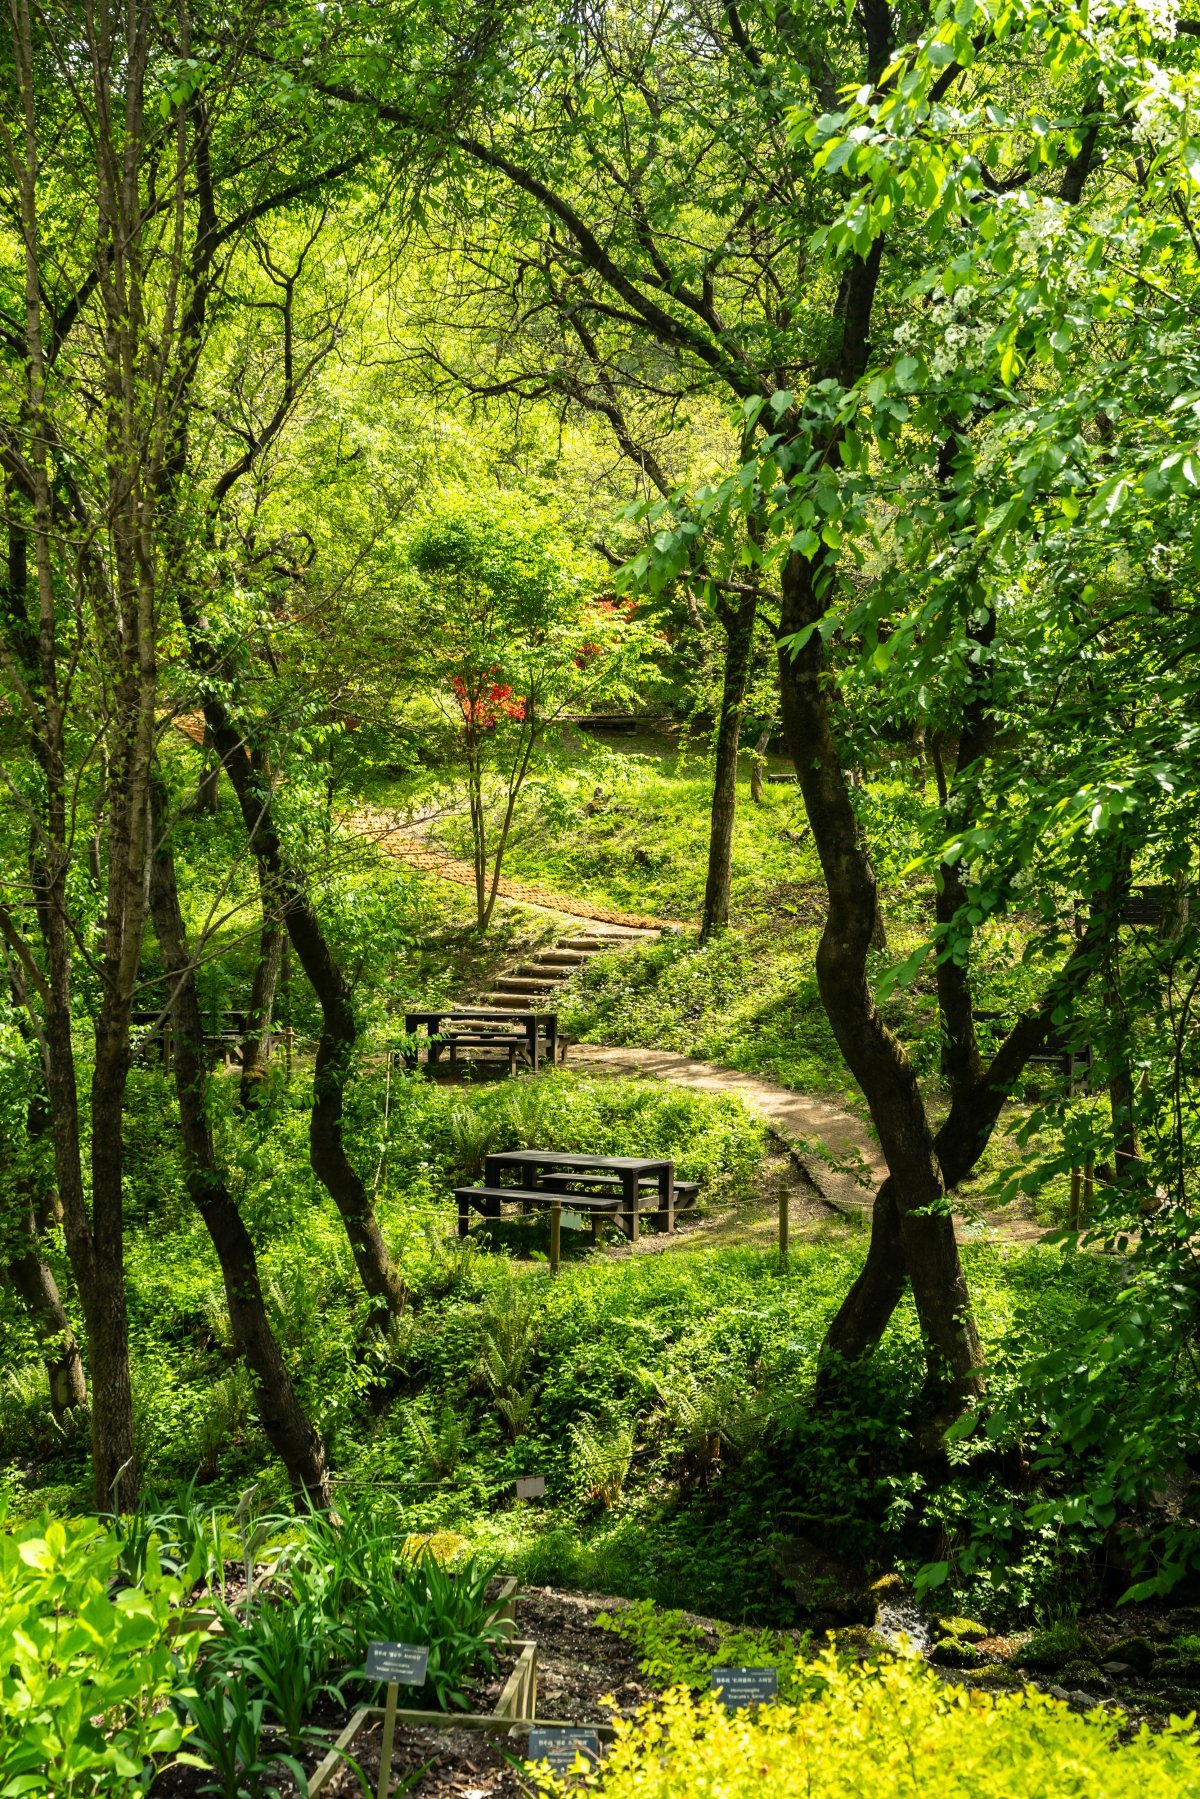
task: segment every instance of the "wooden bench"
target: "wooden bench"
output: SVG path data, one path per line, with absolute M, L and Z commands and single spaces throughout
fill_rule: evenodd
M 1055 1066 L 1065 1076 L 1069 1091 L 1073 1092 L 1078 1074 L 1082 1068 L 1084 1081 L 1090 1074 L 1094 1054 L 1090 1045 L 1073 1046 L 1062 1032 L 1052 1028 L 1037 1049 L 1026 1058 L 1028 1066 L 1036 1064 Z M 974 1014 L 976 1022 L 996 1026 L 999 1037 L 1003 1038 L 1012 1027 L 1014 1020 L 999 1011 L 977 1010 Z
M 620 1194 L 597 1193 L 560 1195 L 544 1188 L 528 1189 L 513 1187 L 466 1186 L 454 1189 L 458 1212 L 458 1235 L 466 1238 L 470 1228 L 470 1214 L 473 1209 L 489 1220 L 499 1220 L 503 1205 L 517 1206 L 525 1214 L 532 1209 L 547 1210 L 558 1204 L 561 1210 L 574 1210 L 588 1215 L 594 1242 L 598 1220 L 604 1216 L 612 1217 L 631 1242 L 637 1241 L 639 1220 L 637 1212 L 631 1217 Z M 657 1220 L 661 1218 L 660 1208 L 656 1204 L 650 1215 Z M 673 1228 L 673 1217 L 667 1224 L 668 1229 Z
M 514 1074 L 518 1055 L 532 1067 L 527 1034 L 523 1029 L 519 1032 L 481 1030 L 477 1031 L 444 1031 L 441 1035 L 441 1047 L 448 1049 L 450 1067 L 456 1066 L 457 1052 L 464 1048 L 486 1048 L 503 1050 L 507 1056 L 509 1075 Z
M 572 1198 L 584 1198 L 590 1189 L 620 1189 L 620 1177 L 598 1172 L 594 1174 L 543 1174 L 540 1185 L 543 1189 L 559 1192 Z M 697 1182 L 674 1180 L 676 1211 L 688 1209 L 688 1204 L 697 1198 L 699 1187 Z M 655 1192 L 655 1182 L 648 1177 L 640 1183 L 641 1192 Z

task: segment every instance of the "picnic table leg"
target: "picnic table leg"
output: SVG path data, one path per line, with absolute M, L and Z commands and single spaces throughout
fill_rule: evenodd
M 664 1228 L 668 1234 L 674 1233 L 675 1225 L 674 1215 L 675 1203 L 673 1164 L 660 1171 L 658 1178 L 660 1206 L 655 1216 L 656 1224 Z
M 536 1074 L 539 1069 L 539 1030 L 537 1016 L 531 1016 L 526 1026 L 529 1045 L 529 1052 L 532 1071 Z
M 556 1200 L 550 1205 L 550 1273 L 555 1276 L 559 1270 L 561 1251 L 561 1204 Z
M 628 1221 L 627 1234 L 631 1243 L 636 1243 L 638 1239 L 639 1221 L 639 1184 L 636 1174 L 628 1170 L 622 1170 L 622 1193 Z
M 460 1238 L 464 1238 L 468 1235 L 470 1226 L 470 1202 L 464 1193 L 458 1197 L 458 1234 Z

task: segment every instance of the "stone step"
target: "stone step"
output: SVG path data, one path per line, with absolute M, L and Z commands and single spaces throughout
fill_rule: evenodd
M 574 972 L 573 968 L 543 965 L 537 962 L 520 964 L 512 973 L 520 977 L 537 979 L 549 987 L 561 984 Z
M 527 994 L 502 991 L 497 991 L 488 995 L 484 1003 L 489 1007 L 499 1010 L 526 1011 L 533 1009 L 530 1005 L 531 996 Z
M 581 951 L 556 949 L 539 952 L 536 959 L 539 964 L 548 967 L 571 968 L 581 966 L 587 959 L 587 954 Z
M 510 993 L 533 994 L 553 991 L 558 983 L 552 980 L 541 980 L 519 975 L 505 975 L 496 978 L 495 985 L 497 990 Z

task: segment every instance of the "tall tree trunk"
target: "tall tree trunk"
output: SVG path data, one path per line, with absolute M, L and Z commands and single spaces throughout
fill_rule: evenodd
M 215 753 L 210 734 L 206 726 L 204 734 L 201 771 L 193 806 L 196 812 L 213 815 L 217 812 L 219 784 L 221 768 L 219 757 Z
M 250 844 L 258 858 L 265 887 L 279 897 L 281 922 L 322 1010 L 322 1027 L 314 1068 L 314 1098 L 310 1121 L 310 1160 L 314 1171 L 340 1212 L 362 1284 L 369 1296 L 399 1317 L 405 1309 L 405 1287 L 380 1231 L 370 1194 L 346 1152 L 343 1135 L 344 1096 L 353 1063 L 357 1029 L 349 987 L 328 942 L 301 878 L 288 866 L 273 818 L 270 787 L 256 778 L 246 744 L 217 699 L 208 700 L 206 710 L 213 737 L 239 804 Z M 205 655 L 199 621 L 184 606 L 192 642 L 202 662 Z
M 51 1410 L 59 1421 L 71 1410 L 87 1402 L 87 1388 L 80 1352 L 53 1273 L 43 1254 L 41 1236 L 55 1218 L 54 1194 L 33 1176 L 18 1178 L 13 1187 L 11 1205 L 12 1233 L 6 1244 L 6 1271 L 30 1318 L 46 1370 Z M 32 1145 L 45 1137 L 50 1125 L 50 1112 L 44 1085 L 38 1085 L 26 1108 L 26 1134 Z M 24 992 L 15 991 L 19 1030 L 23 1015 Z
M 950 1409 L 957 1409 L 981 1392 L 980 1351 L 932 1132 L 909 1058 L 878 1015 L 865 971 L 879 911 L 876 879 L 856 819 L 831 726 L 829 677 L 821 633 L 813 628 L 826 609 L 809 562 L 794 553 L 784 566 L 780 630 L 783 638 L 808 630 L 807 642 L 796 654 L 785 644 L 779 658 L 783 728 L 798 776 L 828 892 L 829 908 L 816 959 L 819 990 L 838 1044 L 867 1099 L 890 1172 L 889 1193 L 876 1228 L 881 1238 L 871 1277 L 855 1283 L 852 1332 L 848 1315 L 836 1318 L 829 1337 L 860 1355 L 879 1339 L 898 1297 L 895 1279 L 883 1265 L 889 1244 L 899 1239 L 930 1358 L 931 1378 L 942 1386 Z
M 769 725 L 761 733 L 755 745 L 752 755 L 750 788 L 751 798 L 755 804 L 761 804 L 763 796 L 763 768 L 773 726 Z
M 277 919 L 271 915 L 269 894 L 263 891 L 264 914 L 247 1018 L 247 1027 L 241 1051 L 240 1103 L 248 1110 L 257 1103 L 259 1089 L 265 1077 L 269 1060 L 274 1006 L 281 970 L 284 933 Z
M 719 613 L 726 635 L 720 714 L 717 730 L 707 872 L 701 926 L 701 941 L 728 926 L 732 868 L 732 850 L 736 805 L 736 782 L 742 717 L 751 664 L 757 597 L 757 591 L 742 598 L 737 606 L 721 606 Z
M 51 1407 L 54 1417 L 60 1420 L 72 1409 L 87 1403 L 87 1387 L 79 1350 L 53 1274 L 41 1252 L 33 1204 L 18 1205 L 15 1223 L 23 1248 L 14 1243 L 7 1254 L 6 1272 L 30 1317 L 47 1374 Z
M 156 843 L 151 880 L 151 908 L 168 982 L 174 1042 L 174 1072 L 188 1191 L 207 1228 L 221 1266 L 234 1343 L 253 1373 L 262 1427 L 285 1468 L 297 1500 L 325 1509 L 332 1503 L 323 1443 L 300 1403 L 266 1312 L 254 1246 L 217 1160 L 207 1108 L 203 1021 L 179 901 L 172 853 L 167 842 Z M 166 813 L 160 799 L 156 807 L 159 819 Z

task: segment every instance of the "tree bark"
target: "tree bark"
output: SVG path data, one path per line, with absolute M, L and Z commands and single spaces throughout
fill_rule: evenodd
M 217 811 L 220 774 L 220 762 L 214 751 L 209 732 L 206 727 L 202 752 L 202 765 L 193 806 L 196 812 L 214 816 Z
M 39 1179 L 36 1172 L 13 1177 L 7 1210 L 11 1223 L 4 1243 L 5 1271 L 30 1318 L 46 1370 L 52 1414 L 59 1420 L 87 1400 L 86 1380 L 79 1349 L 52 1271 L 43 1254 L 41 1237 L 59 1221 L 53 1184 Z M 26 1108 L 25 1131 L 31 1145 L 45 1139 L 51 1123 L 43 1072 Z M 25 996 L 23 985 L 13 981 L 13 996 L 19 1032 L 33 1045 L 25 1016 Z
M 11 1283 L 25 1305 L 37 1337 L 39 1352 L 46 1368 L 51 1408 L 55 1418 L 61 1420 L 69 1411 L 87 1402 L 87 1388 L 80 1353 L 52 1272 L 41 1253 L 33 1205 L 18 1206 L 16 1227 L 26 1246 L 11 1249 L 5 1266 Z
M 743 710 L 750 672 L 757 601 L 757 592 L 743 597 L 737 606 L 720 606 L 717 612 L 726 635 L 721 702 L 716 741 L 707 872 L 700 934 L 702 942 L 728 926 L 731 886 L 733 833 L 736 810 L 736 781 Z
M 771 735 L 772 728 L 769 724 L 760 734 L 752 753 L 750 787 L 751 801 L 756 804 L 761 804 L 763 795 L 763 766 Z
M 312 1168 L 340 1212 L 362 1284 L 369 1296 L 399 1317 L 405 1309 L 405 1286 L 385 1244 L 368 1190 L 348 1157 L 343 1140 L 344 1093 L 353 1063 L 357 1029 L 349 987 L 331 949 L 303 883 L 286 862 L 273 817 L 269 786 L 256 779 L 248 749 L 219 700 L 209 699 L 205 708 L 213 738 L 239 804 L 248 837 L 259 861 L 265 887 L 279 897 L 281 922 L 322 1009 L 322 1027 L 314 1069 L 314 1096 L 310 1122 L 310 1159 Z M 194 648 L 204 660 L 198 622 L 193 615 L 188 625 Z
M 262 887 L 263 921 L 248 1010 L 246 1031 L 241 1050 L 240 1103 L 246 1110 L 255 1107 L 269 1062 L 273 1014 L 281 970 L 284 935 L 274 911 L 273 898 L 268 888 Z
M 867 1099 L 890 1172 L 887 1199 L 876 1225 L 880 1244 L 828 1334 L 825 1354 L 864 1355 L 878 1340 L 899 1295 L 895 1278 L 886 1264 L 899 1240 L 930 1358 L 931 1377 L 952 1409 L 981 1393 L 980 1353 L 933 1136 L 910 1060 L 877 1013 L 865 971 L 878 913 L 877 884 L 840 764 L 830 716 L 830 680 L 821 633 L 814 628 L 825 609 L 812 563 L 793 553 L 783 568 L 781 636 L 809 633 L 801 649 L 781 648 L 779 657 L 783 728 L 797 772 L 828 892 L 829 909 L 816 957 L 818 986 L 838 1044 Z
M 151 909 L 168 981 L 174 1044 L 174 1073 L 189 1195 L 205 1223 L 221 1266 L 234 1343 L 253 1373 L 262 1428 L 285 1468 L 297 1500 L 326 1510 L 332 1503 L 323 1443 L 300 1403 L 266 1312 L 254 1245 L 217 1160 L 207 1106 L 203 1020 L 178 895 L 173 858 L 169 844 L 160 840 L 155 847 L 151 881 Z M 156 808 L 160 819 L 166 811 L 160 800 Z

